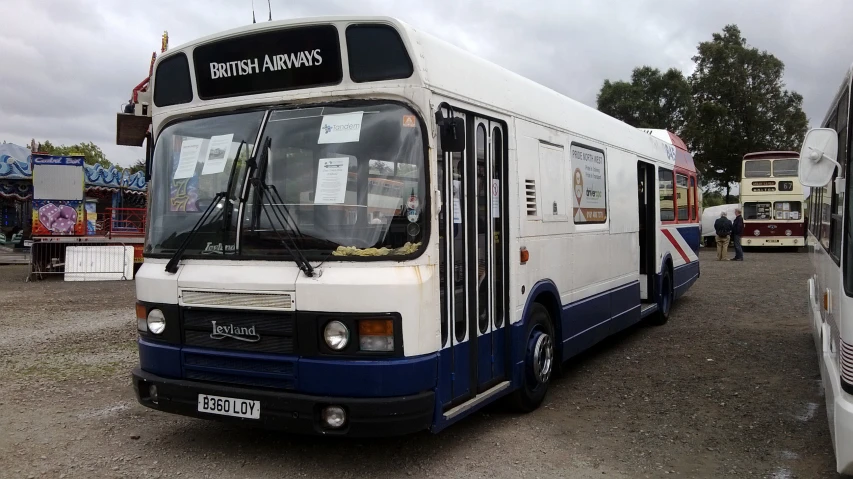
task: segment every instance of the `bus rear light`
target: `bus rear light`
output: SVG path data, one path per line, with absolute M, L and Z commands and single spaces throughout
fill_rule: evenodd
M 359 333 L 359 348 L 363 351 L 388 352 L 394 351 L 394 340 L 393 321 L 388 319 L 360 320 L 358 325 Z

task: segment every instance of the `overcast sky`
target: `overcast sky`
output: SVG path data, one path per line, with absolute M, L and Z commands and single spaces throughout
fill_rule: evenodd
M 729 23 L 737 23 L 750 44 L 775 54 L 786 64 L 785 80 L 788 88 L 800 92 L 805 98 L 805 110 L 812 125 L 820 122 L 847 68 L 853 63 L 853 34 L 853 0 L 540 0 L 526 1 L 434 0 L 426 2 L 379 0 L 271 0 L 273 19 L 336 14 L 391 15 L 591 106 L 604 79 L 628 79 L 633 67 L 646 64 L 663 69 L 675 67 L 689 75 L 697 45 Z M 115 146 L 115 114 L 129 98 L 133 87 L 146 76 L 151 53 L 159 50 L 162 31 L 167 30 L 173 47 L 201 36 L 251 23 L 251 0 L 26 0 L 0 0 L 0 139 L 26 146 L 31 138 L 63 145 L 93 140 L 111 160 L 126 165 L 144 156 L 141 148 Z M 255 0 L 256 16 L 261 22 L 267 18 L 266 0 Z

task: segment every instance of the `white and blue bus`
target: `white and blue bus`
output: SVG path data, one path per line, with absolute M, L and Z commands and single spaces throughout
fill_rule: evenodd
M 272 22 L 231 30 L 172 49 L 157 59 L 150 87 L 135 110 L 152 116 L 148 137 L 150 196 L 144 263 L 136 276 L 139 361 L 132 378 L 139 403 L 162 411 L 203 418 L 231 420 L 294 432 L 359 436 L 404 434 L 422 430 L 438 431 L 504 396 L 526 412 L 538 407 L 558 366 L 602 339 L 642 320 L 665 324 L 673 303 L 698 278 L 699 215 L 693 158 L 666 133 L 641 131 L 393 19 L 336 17 Z
M 810 188 L 807 208 L 808 248 L 812 265 L 812 274 L 808 281 L 810 317 L 825 395 L 829 425 L 834 447 L 837 471 L 844 474 L 853 474 L 853 226 L 850 222 L 853 215 L 850 191 L 853 187 L 849 172 L 851 92 L 852 66 L 847 72 L 819 128 L 809 131 L 804 140 L 799 159 L 799 179 L 802 185 Z

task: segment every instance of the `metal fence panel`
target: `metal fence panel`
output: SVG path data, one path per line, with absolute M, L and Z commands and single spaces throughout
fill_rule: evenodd
M 93 281 L 126 280 L 133 279 L 134 265 L 134 246 L 121 243 L 73 243 L 40 241 L 36 240 L 32 243 L 30 258 L 30 272 L 27 279 L 44 279 L 51 275 L 64 275 L 65 281 Z

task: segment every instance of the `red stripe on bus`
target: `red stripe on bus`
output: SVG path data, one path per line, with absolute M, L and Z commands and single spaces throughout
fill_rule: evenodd
M 670 231 L 666 229 L 661 229 L 662 232 L 667 238 L 684 260 L 688 264 L 690 260 L 684 251 L 672 235 Z

